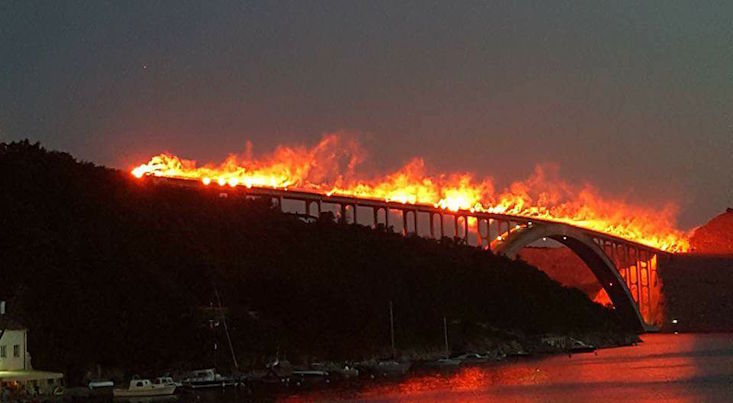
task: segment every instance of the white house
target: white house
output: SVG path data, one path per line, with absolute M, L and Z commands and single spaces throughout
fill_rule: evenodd
M 0 390 L 7 389 L 18 391 L 28 394 L 50 394 L 56 392 L 63 387 L 63 374 L 59 373 L 33 370 L 31 366 L 31 358 L 27 346 L 27 328 L 7 315 L 5 301 L 0 301 Z
M 30 360 L 30 355 L 27 350 L 27 329 L 19 323 L 9 317 L 5 312 L 5 302 L 0 300 L 0 371 L 10 371 L 31 369 Z

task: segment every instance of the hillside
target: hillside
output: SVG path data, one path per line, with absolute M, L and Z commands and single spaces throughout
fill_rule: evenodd
M 9 300 L 8 311 L 30 328 L 29 343 L 34 365 L 40 368 L 62 370 L 74 381 L 96 365 L 138 373 L 143 371 L 209 365 L 226 366 L 228 362 L 217 320 L 206 313 L 217 289 L 226 308 L 234 346 L 243 365 L 259 362 L 279 351 L 293 360 L 305 357 L 356 359 L 386 352 L 389 338 L 388 303 L 394 302 L 396 338 L 399 349 L 440 347 L 442 316 L 449 317 L 456 344 L 480 338 L 489 329 L 528 334 L 547 332 L 604 331 L 621 329 L 612 311 L 591 302 L 582 292 L 561 286 L 533 267 L 446 240 L 440 242 L 403 236 L 359 226 L 337 224 L 325 216 L 314 224 L 274 210 L 268 202 L 237 197 L 220 198 L 215 191 L 183 189 L 134 180 L 127 173 L 76 161 L 66 153 L 48 152 L 36 144 L 23 143 L 0 144 L 0 235 L 1 299 Z M 220 347 L 212 354 L 215 341 Z
M 663 281 L 663 292 L 665 300 L 666 322 L 663 330 L 672 331 L 707 332 L 733 332 L 733 326 L 733 262 L 732 258 L 710 255 L 689 254 L 685 255 L 672 256 L 668 261 L 663 262 L 663 269 L 660 273 Z M 669 322 L 673 319 L 677 319 L 678 323 L 673 325 Z
M 611 303 L 610 299 L 596 277 L 583 261 L 571 250 L 565 247 L 527 247 L 522 250 L 520 255 L 521 259 L 545 272 L 550 277 L 565 286 L 578 288 L 596 302 L 605 305 Z

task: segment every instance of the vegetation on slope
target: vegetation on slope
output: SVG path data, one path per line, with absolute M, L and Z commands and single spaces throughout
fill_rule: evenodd
M 532 266 L 452 242 L 401 237 L 388 231 L 335 223 L 326 217 L 313 224 L 275 210 L 267 202 L 239 197 L 220 198 L 214 189 L 192 190 L 133 180 L 127 173 L 75 161 L 69 154 L 46 151 L 37 144 L 21 143 L 0 144 L 0 261 L 1 269 L 0 298 L 9 300 L 10 312 L 30 328 L 29 343 L 35 366 L 63 370 L 73 379 L 97 364 L 136 371 L 211 364 L 211 344 L 220 332 L 212 331 L 202 308 L 213 302 L 216 288 L 228 310 L 228 320 L 235 348 L 242 362 L 273 355 L 278 351 L 292 357 L 307 355 L 324 359 L 359 358 L 385 351 L 389 338 L 388 303 L 394 302 L 397 345 L 402 349 L 441 345 L 442 316 L 449 318 L 452 331 L 468 339 L 481 333 L 481 328 L 508 329 L 529 334 L 545 332 L 600 331 L 618 328 L 612 311 L 591 302 L 581 291 L 563 287 Z M 219 352 L 225 349 L 224 339 L 219 339 Z

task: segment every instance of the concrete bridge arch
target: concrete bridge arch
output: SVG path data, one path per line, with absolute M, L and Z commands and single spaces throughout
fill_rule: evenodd
M 642 315 L 637 304 L 614 262 L 594 240 L 591 235 L 579 228 L 560 223 L 548 223 L 520 227 L 493 241 L 491 247 L 494 252 L 511 258 L 516 258 L 521 250 L 534 242 L 544 238 L 549 238 L 563 244 L 580 257 L 593 273 L 609 296 L 622 320 L 641 332 L 656 330 L 654 326 L 647 324 Z

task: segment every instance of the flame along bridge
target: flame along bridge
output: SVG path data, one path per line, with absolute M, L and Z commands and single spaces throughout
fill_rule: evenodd
M 302 213 L 315 219 L 323 212 L 332 211 L 341 223 L 368 225 L 375 228 L 380 225 L 399 231 L 404 235 L 412 234 L 437 239 L 452 237 L 465 243 L 511 258 L 519 256 L 522 248 L 536 242 L 551 239 L 566 246 L 581 258 L 595 275 L 624 321 L 640 332 L 657 331 L 662 319 L 661 304 L 661 284 L 657 270 L 659 260 L 667 257 L 669 253 L 649 246 L 604 233 L 563 223 L 513 215 L 463 210 L 452 211 L 426 204 L 413 204 L 302 191 L 258 187 L 206 185 L 197 180 L 191 180 L 148 176 L 144 179 L 159 184 L 211 189 L 223 195 L 232 196 L 269 198 L 281 211 Z

